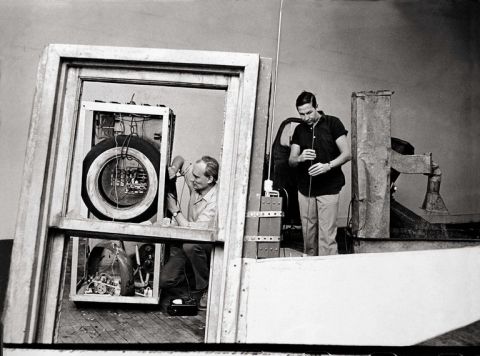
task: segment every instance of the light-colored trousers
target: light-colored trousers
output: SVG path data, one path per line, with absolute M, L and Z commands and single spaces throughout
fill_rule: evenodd
M 313 256 L 338 254 L 338 249 L 336 241 L 338 208 L 339 204 L 339 194 L 328 195 L 324 195 L 313 197 L 308 197 L 298 192 L 298 196 L 302 226 L 302 230 L 304 242 L 304 253 Z

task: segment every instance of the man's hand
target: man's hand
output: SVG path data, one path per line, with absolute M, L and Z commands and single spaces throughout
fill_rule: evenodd
M 302 162 L 307 161 L 315 160 L 316 156 L 315 150 L 311 149 L 306 149 L 298 156 L 298 160 Z
M 169 193 L 167 195 L 167 208 L 172 214 L 181 210 L 179 206 L 176 198 L 173 194 Z
M 175 178 L 178 171 L 175 167 L 176 166 L 169 166 L 168 169 L 168 175 L 170 180 L 174 179 Z
M 315 176 L 328 172 L 331 168 L 331 167 L 329 163 L 323 164 L 325 163 L 315 163 L 317 164 L 313 164 L 308 170 L 308 174 L 311 176 Z

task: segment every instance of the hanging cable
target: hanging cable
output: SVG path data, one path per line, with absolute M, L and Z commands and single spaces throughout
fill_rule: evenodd
M 119 158 L 121 155 L 119 156 L 117 152 L 118 144 L 117 139 L 117 135 L 114 135 L 116 155 L 115 153 L 115 164 L 114 179 L 113 179 L 115 198 L 116 207 L 118 210 L 119 206 L 118 199 L 119 201 L 117 188 L 118 170 Z M 115 217 L 113 215 L 112 217 L 112 221 L 115 221 Z
M 271 122 L 269 128 L 270 132 L 268 145 L 269 151 L 268 175 L 268 179 L 265 182 L 265 191 L 267 191 L 267 186 L 269 191 L 273 190 L 272 189 L 271 173 L 272 155 L 273 129 L 275 121 L 275 112 L 276 96 L 278 77 L 278 69 L 280 52 L 281 34 L 282 18 L 283 8 L 283 4 L 284 0 L 281 0 L 280 4 L 279 15 L 279 19 L 277 37 L 277 45 L 276 52 L 275 69 L 274 82 L 272 96 Z
M 311 194 L 312 182 L 312 175 L 310 175 L 309 178 L 308 196 L 307 213 L 306 225 L 305 230 L 306 228 L 306 234 L 308 234 L 308 228 L 310 217 Z M 318 121 L 312 125 L 312 134 L 311 149 L 314 149 L 315 129 L 315 127 Z M 313 159 L 310 162 L 310 167 L 312 167 L 313 163 Z M 304 252 L 306 255 L 307 251 L 305 251 L 305 245 L 304 248 Z M 315 203 L 315 207 L 316 209 L 316 205 Z

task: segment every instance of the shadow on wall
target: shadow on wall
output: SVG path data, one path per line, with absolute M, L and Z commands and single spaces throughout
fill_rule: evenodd
M 0 317 L 3 315 L 4 303 L 6 291 L 8 283 L 9 272 L 13 242 L 13 238 L 9 240 L 0 240 Z

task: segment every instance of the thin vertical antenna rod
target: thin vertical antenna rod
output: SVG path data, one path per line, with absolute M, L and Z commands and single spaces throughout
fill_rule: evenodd
M 276 96 L 278 77 L 278 70 L 280 51 L 281 32 L 283 4 L 284 0 L 281 0 L 280 4 L 278 29 L 277 36 L 277 47 L 276 52 L 275 71 L 273 91 L 272 96 L 273 96 L 272 101 L 272 113 L 271 118 L 272 118 L 269 130 L 270 130 L 269 145 L 268 144 L 269 150 L 269 155 L 268 176 L 268 180 L 270 180 L 272 159 L 272 152 L 273 146 L 272 148 L 273 138 L 273 130 L 275 119 L 275 112 Z

